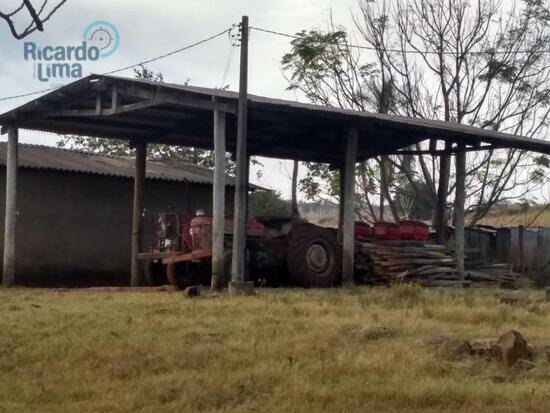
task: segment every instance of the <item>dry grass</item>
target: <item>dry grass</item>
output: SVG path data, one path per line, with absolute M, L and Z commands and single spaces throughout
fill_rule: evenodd
M 541 226 L 550 227 L 550 209 L 548 209 L 541 211 L 545 206 L 536 205 L 523 209 L 516 207 L 510 207 L 502 209 L 496 208 L 492 210 L 482 219 L 477 223 L 483 225 L 489 225 L 499 227 L 503 227 L 524 225 L 525 226 L 530 225 L 533 227 Z
M 233 298 L 223 294 L 215 296 L 207 294 L 197 299 L 187 299 L 178 293 L 138 293 L 62 292 L 27 290 L 0 290 L 0 412 L 138 412 L 189 411 L 326 412 L 385 411 L 546 412 L 550 410 L 550 364 L 541 361 L 534 370 L 523 373 L 513 382 L 495 384 L 487 378 L 501 369 L 496 363 L 477 359 L 453 362 L 440 358 L 422 339 L 440 331 L 460 338 L 491 337 L 511 328 L 519 329 L 529 340 L 543 340 L 550 335 L 550 304 L 515 307 L 499 305 L 495 291 L 432 291 L 403 287 L 394 289 L 263 290 L 255 297 Z M 349 330 L 366 323 L 382 325 L 396 329 L 396 336 L 372 341 L 359 340 Z

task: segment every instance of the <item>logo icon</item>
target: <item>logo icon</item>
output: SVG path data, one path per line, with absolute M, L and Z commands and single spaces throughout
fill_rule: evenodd
M 118 49 L 120 41 L 120 36 L 118 31 L 114 25 L 107 21 L 103 20 L 96 20 L 87 26 L 83 34 L 83 40 L 89 44 L 98 47 L 100 50 L 102 59 L 103 58 L 110 56 Z

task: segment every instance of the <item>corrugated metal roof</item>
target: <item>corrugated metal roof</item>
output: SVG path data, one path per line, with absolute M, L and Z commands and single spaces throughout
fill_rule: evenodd
M 514 142 L 521 146 L 522 144 L 527 146 L 540 144 L 543 152 L 550 153 L 550 142 L 544 140 L 524 137 L 519 135 L 515 135 L 453 122 L 447 122 L 439 120 L 415 118 L 354 110 L 328 106 L 323 106 L 275 98 L 266 97 L 252 94 L 248 94 L 249 104 L 269 105 L 312 112 L 345 116 L 350 118 L 372 120 L 405 127 L 420 127 L 432 132 L 444 132 L 475 137 L 481 140 L 487 139 L 488 143 L 500 140 L 510 143 Z M 238 92 L 209 88 L 168 83 L 162 83 L 161 85 L 173 89 L 231 100 L 237 102 L 239 96 Z M 141 79 L 131 79 L 133 81 L 157 87 L 159 86 L 159 82 Z M 101 77 L 110 78 L 116 80 L 127 81 L 128 78 L 116 76 L 105 76 Z
M 226 150 L 233 153 L 236 148 L 236 121 L 235 110 L 238 100 L 237 92 L 103 75 L 90 75 L 0 115 L 0 125 L 9 126 L 56 133 L 132 140 L 138 142 L 158 142 L 209 149 L 213 147 L 213 121 L 212 110 L 216 108 L 227 113 L 226 134 Z M 249 94 L 248 129 L 247 137 L 249 154 L 270 157 L 328 163 L 339 167 L 345 158 L 346 130 L 354 127 L 359 133 L 357 160 L 363 160 L 382 154 L 390 154 L 429 139 L 443 140 L 449 143 L 470 145 L 474 150 L 484 143 L 491 148 L 510 148 L 535 151 L 550 154 L 550 142 L 455 123 L 356 111 L 258 96 Z M 112 99 L 113 95 L 122 96 L 121 104 L 113 110 Z
M 25 168 L 50 170 L 79 173 L 87 173 L 106 176 L 130 178 L 134 177 L 134 159 L 130 157 L 121 157 L 102 155 L 94 153 L 39 145 L 19 144 L 19 166 Z M 213 184 L 213 171 L 204 167 L 180 161 L 157 161 L 147 160 L 146 179 L 164 180 L 178 182 L 187 182 L 201 184 Z M 0 147 L 0 165 L 6 165 L 6 142 L 1 142 Z M 234 178 L 227 175 L 226 180 L 227 185 L 234 186 Z

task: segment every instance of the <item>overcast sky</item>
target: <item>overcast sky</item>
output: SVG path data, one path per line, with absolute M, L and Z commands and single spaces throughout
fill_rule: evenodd
M 41 45 L 77 45 L 81 41 L 84 30 L 94 20 L 108 20 L 118 29 L 120 36 L 120 47 L 112 56 L 83 64 L 84 74 L 105 72 L 141 61 L 187 45 L 221 31 L 238 22 L 243 14 L 250 16 L 250 25 L 290 33 L 305 29 L 324 28 L 331 11 L 338 22 L 351 27 L 350 8 L 355 8 L 356 0 L 280 0 L 276 1 L 240 0 L 116 0 L 69 0 L 46 25 L 43 33 L 36 32 L 22 41 L 14 40 L 4 22 L 0 22 L 0 98 L 50 88 L 49 82 L 41 82 L 33 77 L 33 63 L 24 60 L 23 41 L 31 41 Z M 163 73 L 167 82 L 179 83 L 188 80 L 193 86 L 220 87 L 231 47 L 229 39 L 223 36 L 205 44 L 149 65 L 150 69 Z M 297 100 L 293 94 L 285 90 L 287 85 L 280 69 L 280 59 L 289 48 L 289 39 L 252 31 L 249 49 L 249 93 Z M 290 193 L 290 182 L 287 176 L 291 166 L 288 162 L 264 159 L 263 178 L 254 181 L 270 188 L 279 189 L 287 198 Z M 20 141 L 52 145 L 58 140 L 58 136 L 21 131 Z M 234 49 L 232 63 L 225 84 L 229 84 L 231 90 L 238 90 L 238 49 Z M 33 97 L 0 101 L 0 113 L 22 104 Z M 7 11 L 16 7 L 20 0 L 0 0 L 0 10 Z M 28 22 L 28 17 L 21 13 L 21 19 L 17 21 L 20 27 Z M 124 76 L 133 76 L 132 70 L 119 73 Z

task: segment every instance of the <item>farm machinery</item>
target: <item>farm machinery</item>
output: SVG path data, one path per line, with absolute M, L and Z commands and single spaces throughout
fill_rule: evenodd
M 265 217 L 250 218 L 247 224 L 246 265 L 250 280 L 262 285 L 276 286 L 329 287 L 339 283 L 341 264 L 341 254 L 336 230 L 321 227 L 289 218 Z M 163 212 L 155 216 L 153 223 L 152 246 L 150 252 L 139 254 L 138 258 L 145 262 L 145 277 L 148 285 L 158 285 L 167 283 L 182 288 L 194 284 L 209 284 L 211 276 L 212 242 L 212 218 L 199 211 L 194 215 L 172 212 Z M 223 271 L 222 287 L 230 281 L 233 223 L 233 218 L 229 216 L 225 217 Z

